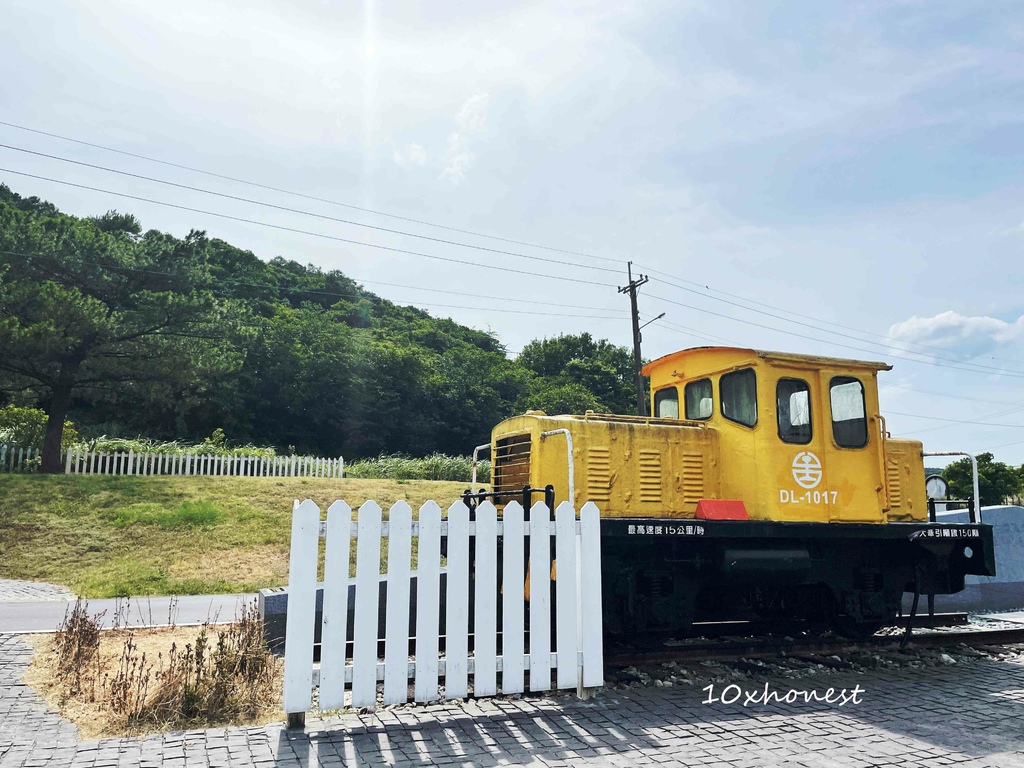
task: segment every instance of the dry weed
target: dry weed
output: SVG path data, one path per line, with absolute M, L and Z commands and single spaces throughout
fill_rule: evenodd
M 233 724 L 259 724 L 280 718 L 281 661 L 268 652 L 263 636 L 263 626 L 254 604 L 245 606 L 238 622 L 229 625 L 99 632 L 99 616 L 89 618 L 86 604 L 78 603 L 50 642 L 35 640 L 38 652 L 26 680 L 76 723 L 85 736 L 130 735 L 165 730 Z

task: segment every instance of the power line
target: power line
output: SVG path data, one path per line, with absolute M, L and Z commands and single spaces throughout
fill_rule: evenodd
M 881 386 L 894 388 L 953 399 L 996 405 L 1016 405 L 1003 401 L 996 401 L 959 395 L 943 393 L 903 385 L 886 383 Z
M 613 263 L 617 263 L 616 259 L 597 256 L 583 252 L 564 249 L 471 231 L 365 208 L 234 177 L 123 150 L 0 120 L 1 125 L 102 150 L 234 182 L 281 193 L 373 214 L 475 236 Z M 78 161 L 9 145 L 0 145 L 10 149 L 132 177 L 276 209 L 417 238 L 523 258 L 604 271 L 616 271 L 611 269 L 537 257 L 420 235 L 337 218 L 212 191 Z M 124 194 L 21 173 L 22 175 L 148 202 L 250 223 L 321 237 L 331 237 L 323 234 L 292 229 L 225 215 Z M 664 284 L 718 301 L 722 301 L 742 309 L 757 312 L 782 320 L 876 346 L 884 346 L 876 342 L 798 322 L 790 318 L 762 311 L 677 285 L 665 280 L 659 280 Z M 884 337 L 878 334 L 851 328 L 847 325 L 839 324 L 819 318 L 779 308 L 705 285 L 706 290 L 732 297 L 744 302 L 812 320 L 818 323 L 853 331 L 866 336 Z M 389 250 L 459 263 L 527 274 L 521 271 L 444 258 L 340 238 L 332 238 L 343 242 Z M 977 363 L 969 363 L 965 365 L 945 365 L 951 368 L 967 371 L 983 372 L 987 371 L 1001 375 L 1010 375 L 1005 370 Z M 653 272 L 700 288 L 700 284 L 653 268 L 647 268 Z M 823 339 L 817 339 L 766 326 L 757 326 L 763 328 L 825 343 L 834 343 Z M 910 354 L 949 362 L 949 358 L 936 356 L 910 350 L 905 350 Z M 916 342 L 903 342 L 910 345 L 941 350 L 939 346 Z M 875 354 L 875 351 L 839 344 L 848 348 Z M 926 362 L 904 357 L 896 355 L 912 362 Z M 748 322 L 724 315 L 719 315 L 740 322 Z M 576 280 L 584 284 L 599 284 L 586 281 Z M 571 279 L 549 276 L 554 279 L 567 280 Z M 990 359 L 997 360 L 1002 358 L 992 357 Z
M 720 313 L 704 308 L 694 306 L 651 294 L 648 294 L 650 298 L 666 302 L 675 305 L 760 328 L 814 341 L 873 354 L 879 354 L 877 350 L 872 350 L 810 336 L 792 331 L 763 325 L 747 320 Z M 926 360 L 918 360 L 893 353 L 896 357 L 912 362 L 966 371 L 974 373 L 983 373 L 993 375 L 1001 375 L 1016 378 L 1024 378 L 1024 372 L 1002 370 L 984 371 L 953 364 L 948 362 L 934 362 Z
M 918 414 L 912 414 L 895 411 L 889 411 L 888 414 L 899 415 L 909 417 L 960 424 L 983 426 L 1018 428 L 1024 429 L 1024 424 L 1003 424 L 970 420 L 949 419 L 944 417 L 926 416 Z M 1013 410 L 1024 410 L 1023 407 Z
M 813 316 L 778 307 L 767 303 L 761 302 L 718 289 L 713 289 L 707 285 L 696 282 L 645 266 L 648 271 L 675 280 L 754 305 L 771 309 L 818 323 L 855 332 L 864 336 L 871 336 L 883 339 L 888 339 L 884 335 L 857 329 L 845 324 L 837 323 Z M 716 296 L 712 296 L 699 290 L 692 290 L 665 280 L 654 279 L 658 282 L 717 301 L 726 301 Z M 900 343 L 942 351 L 948 351 L 941 346 L 919 342 L 912 342 L 904 341 Z M 1020 364 L 1021 360 L 1013 360 L 990 355 L 989 359 Z M 771 315 L 787 322 L 797 322 L 788 318 Z M 750 311 L 759 311 L 750 307 L 735 305 Z M 855 340 L 873 343 L 868 339 L 862 339 L 856 338 Z M 835 332 L 818 329 L 829 334 Z M 796 323 L 802 325 L 807 325 L 802 323 Z M 818 326 L 807 326 L 815 328 Z
M 932 391 L 904 385 L 880 382 L 880 387 L 893 387 L 905 390 L 953 399 L 997 405 L 1017 405 L 1003 401 L 995 401 Z M 662 320 L 655 323 L 673 330 L 683 331 L 708 340 L 717 341 L 735 347 L 738 343 L 731 339 L 713 335 L 703 331 L 679 325 L 669 321 Z M 1006 413 L 1024 410 L 1024 406 L 1019 406 Z M 1004 413 L 993 414 L 986 418 L 998 417 Z M 920 432 L 931 430 L 914 430 L 913 434 Z
M 1005 447 L 1008 447 L 1017 445 L 1024 444 L 1024 440 L 1020 441 L 1017 441 L 1009 443 L 993 446 L 992 449 L 993 450 Z
M 340 242 L 415 256 L 468 266 L 483 268 L 541 278 L 602 287 L 615 287 L 609 284 L 553 275 L 543 275 L 523 270 L 450 258 L 388 246 L 354 240 L 333 235 L 274 224 L 153 199 L 75 183 L 0 167 L 0 171 L 81 189 L 108 194 L 124 198 L 249 224 Z
M 994 419 L 1024 410 L 1024 406 L 1019 406 L 995 413 L 987 414 L 980 417 L 982 419 Z M 916 435 L 928 432 L 949 428 L 949 424 L 912 430 L 908 434 Z M 955 423 L 959 420 L 943 419 Z M 969 421 L 966 423 L 979 423 L 974 421 Z
M 822 331 L 820 327 L 788 318 L 766 311 L 744 306 L 735 302 L 715 297 L 709 297 L 697 291 L 679 286 L 674 286 L 681 290 L 699 295 L 746 310 L 815 330 Z M 829 334 L 876 346 L 886 347 L 888 352 L 889 346 L 847 334 L 834 331 L 823 331 Z M 910 354 L 945 362 L 951 362 L 948 358 L 910 350 L 905 350 Z M 987 371 L 1001 372 L 1005 369 L 973 363 L 969 363 L 970 366 Z M 1024 374 L 1023 370 L 1014 372 Z M 669 284 L 662 280 L 657 281 Z
M 587 265 L 574 262 L 524 254 L 402 231 L 326 215 L 201 188 L 94 164 L 0 143 L 0 147 L 11 150 L 89 168 L 177 188 L 277 210 L 398 235 L 422 239 L 437 243 L 472 249 L 495 254 L 617 274 L 620 271 L 611 268 Z
M 383 281 L 349 278 L 362 283 L 429 292 L 500 301 L 513 302 L 520 304 L 537 304 L 545 306 L 554 306 L 553 301 L 528 300 L 515 297 L 505 297 L 473 293 L 468 295 L 465 291 L 454 291 L 391 283 Z M 558 302 L 557 306 L 564 308 L 584 309 L 602 312 L 610 312 L 625 313 L 629 310 L 604 307 L 597 307 L 582 305 L 567 304 Z
M 228 278 L 222 282 L 227 285 L 261 288 L 277 291 L 317 295 L 342 298 L 369 299 L 367 295 L 316 290 L 299 287 L 289 287 L 254 283 Z M 426 306 L 481 311 L 521 314 L 540 316 L 570 317 L 585 319 L 612 319 L 619 320 L 623 318 L 610 318 L 606 315 L 583 315 L 572 313 L 564 313 L 542 312 L 484 307 L 473 307 L 425 302 L 416 303 Z M 107 265 L 93 262 L 91 266 L 113 272 L 128 272 L 169 277 L 177 277 L 173 273 L 154 270 L 145 270 L 117 265 Z M 0 253 L 59 262 L 55 257 L 42 254 L 32 254 L 14 251 L 0 250 Z M 379 300 L 402 306 L 398 301 L 375 296 Z M 594 307 L 578 307 L 584 309 L 601 310 Z M 439 290 L 440 293 L 451 293 Z
M 503 242 L 618 264 L 620 260 L 591 254 L 477 232 L 358 206 L 240 178 L 209 171 L 95 143 L 0 120 L 1 125 L 93 148 L 216 178 L 339 207 L 440 229 Z

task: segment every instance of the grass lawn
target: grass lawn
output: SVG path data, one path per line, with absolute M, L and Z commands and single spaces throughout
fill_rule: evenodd
M 340 497 L 356 508 L 367 499 L 374 499 L 385 509 L 398 500 L 406 499 L 415 510 L 429 498 L 446 508 L 469 484 L 454 482 L 295 478 L 137 477 L 0 475 L 0 578 L 25 579 L 64 584 L 84 597 L 100 597 L 247 592 L 286 583 L 292 500 L 311 498 L 324 509 Z

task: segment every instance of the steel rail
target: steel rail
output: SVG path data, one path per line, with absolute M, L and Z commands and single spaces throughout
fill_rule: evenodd
M 655 663 L 753 658 L 776 658 L 781 656 L 836 655 L 864 649 L 898 649 L 902 635 L 883 636 L 873 636 L 857 641 L 845 639 L 811 640 L 791 640 L 772 638 L 752 638 L 738 642 L 703 643 L 648 651 L 629 652 L 606 656 L 605 665 L 615 667 Z M 1024 644 L 1024 625 L 1020 628 L 940 632 L 912 635 L 910 646 L 939 648 L 961 645 L 976 647 Z

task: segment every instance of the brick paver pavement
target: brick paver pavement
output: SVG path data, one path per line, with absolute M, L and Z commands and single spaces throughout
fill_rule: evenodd
M 76 601 L 76 596 L 71 590 L 64 586 L 39 582 L 5 579 L 0 579 L 0 602 L 33 602 L 56 601 Z
M 3 768 L 105 766 L 353 766 L 491 766 L 509 764 L 560 766 L 598 765 L 631 768 L 641 765 L 690 766 L 720 765 L 741 768 L 780 765 L 797 768 L 966 765 L 999 768 L 1024 767 L 1024 663 L 984 659 L 947 666 L 814 676 L 797 680 L 770 678 L 767 683 L 781 695 L 792 688 L 816 691 L 861 685 L 862 704 L 782 703 L 743 706 L 744 697 L 734 704 L 703 704 L 705 692 L 690 686 L 606 691 L 588 702 L 566 695 L 515 700 L 497 699 L 392 709 L 371 715 L 350 715 L 309 722 L 305 732 L 290 733 L 280 725 L 167 733 L 142 739 L 109 739 L 77 742 L 75 727 L 47 708 L 20 680 L 32 652 L 17 636 L 0 636 L 0 764 Z M 752 693 L 766 682 L 741 679 L 736 682 Z

